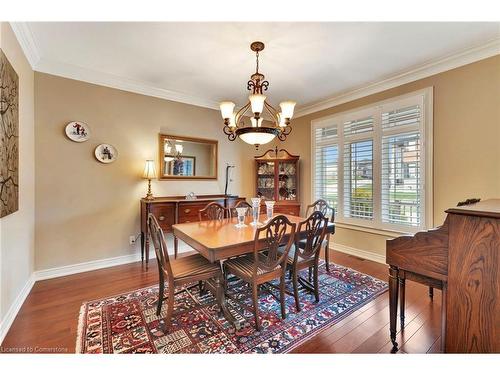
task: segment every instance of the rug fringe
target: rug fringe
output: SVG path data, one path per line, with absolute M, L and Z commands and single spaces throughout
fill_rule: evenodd
M 83 327 L 86 310 L 87 304 L 85 301 L 80 308 L 78 321 L 77 332 L 77 336 L 75 348 L 75 353 L 78 354 L 82 354 L 82 334 L 84 327 Z

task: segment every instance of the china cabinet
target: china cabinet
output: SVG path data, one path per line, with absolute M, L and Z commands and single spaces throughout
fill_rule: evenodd
M 256 169 L 256 196 L 263 198 L 263 205 L 265 200 L 270 200 L 275 201 L 274 212 L 299 216 L 300 214 L 299 189 L 299 156 L 292 155 L 285 150 L 276 148 L 269 150 L 262 155 L 255 157 Z

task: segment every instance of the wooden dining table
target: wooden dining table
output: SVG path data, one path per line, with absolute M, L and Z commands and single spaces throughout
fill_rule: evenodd
M 213 220 L 179 224 L 173 225 L 173 234 L 178 238 L 194 249 L 211 262 L 221 262 L 229 258 L 245 254 L 253 253 L 256 227 L 251 225 L 252 217 L 246 217 L 245 220 L 246 227 L 240 228 L 236 227 L 237 222 L 237 218 L 227 218 L 219 220 Z M 226 319 L 232 323 L 239 329 L 240 323 L 229 310 L 224 289 L 224 281 L 220 279 L 216 279 L 210 282 L 207 282 L 207 286 L 214 294 Z M 293 223 L 298 224 L 307 219 L 302 217 L 289 215 L 284 215 Z M 327 233 L 335 234 L 335 224 L 328 222 Z M 262 214 L 259 218 L 260 227 L 265 224 L 266 216 Z M 297 234 L 299 239 L 305 237 L 307 231 L 303 230 L 302 232 Z M 266 249 L 264 239 L 262 242 L 262 250 Z

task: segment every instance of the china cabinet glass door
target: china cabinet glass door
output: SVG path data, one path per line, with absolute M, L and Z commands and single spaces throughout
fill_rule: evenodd
M 271 161 L 259 161 L 257 165 L 257 196 L 262 197 L 267 200 L 275 200 L 275 162 Z
M 280 161 L 278 165 L 278 192 L 279 200 L 297 200 L 297 186 L 298 182 L 297 175 L 297 165 L 296 161 Z

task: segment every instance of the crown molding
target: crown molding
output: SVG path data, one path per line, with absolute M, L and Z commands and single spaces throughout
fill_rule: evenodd
M 432 61 L 380 81 L 371 83 L 357 88 L 311 104 L 302 106 L 297 109 L 294 117 L 296 118 L 323 110 L 364 97 L 396 87 L 443 72 L 481 60 L 490 57 L 500 54 L 500 38 L 496 38 L 480 45 L 472 47 L 436 60 Z
M 41 56 L 34 37 L 27 23 L 23 22 L 10 22 L 12 28 L 33 70 L 40 72 L 77 80 L 140 94 L 211 109 L 219 109 L 218 103 L 210 99 L 196 97 L 188 94 L 156 87 L 150 83 L 126 78 L 96 71 L 73 65 L 53 61 L 49 61 Z M 431 61 L 379 81 L 375 82 L 344 92 L 323 100 L 298 107 L 295 112 L 295 118 L 303 116 L 386 90 L 468 64 L 496 55 L 500 53 L 500 37 L 480 45 L 472 47 L 436 60 Z
M 33 70 L 34 70 L 40 60 L 40 56 L 38 48 L 36 44 L 35 39 L 27 23 L 23 22 L 10 22 L 10 25 L 25 55 L 27 59 Z
M 10 24 L 22 49 L 34 71 L 45 73 L 108 87 L 144 95 L 206 108 L 219 110 L 219 105 L 216 101 L 187 94 L 157 87 L 148 82 L 131 79 L 97 71 L 70 64 L 47 60 L 40 55 L 34 36 L 26 22 L 11 22 Z
M 181 103 L 212 109 L 219 110 L 219 104 L 213 100 L 196 97 L 191 95 L 161 88 L 155 87 L 149 83 L 137 80 L 130 79 L 106 73 L 96 71 L 70 64 L 51 61 L 41 58 L 34 70 L 40 72 L 103 86 L 135 93 Z

